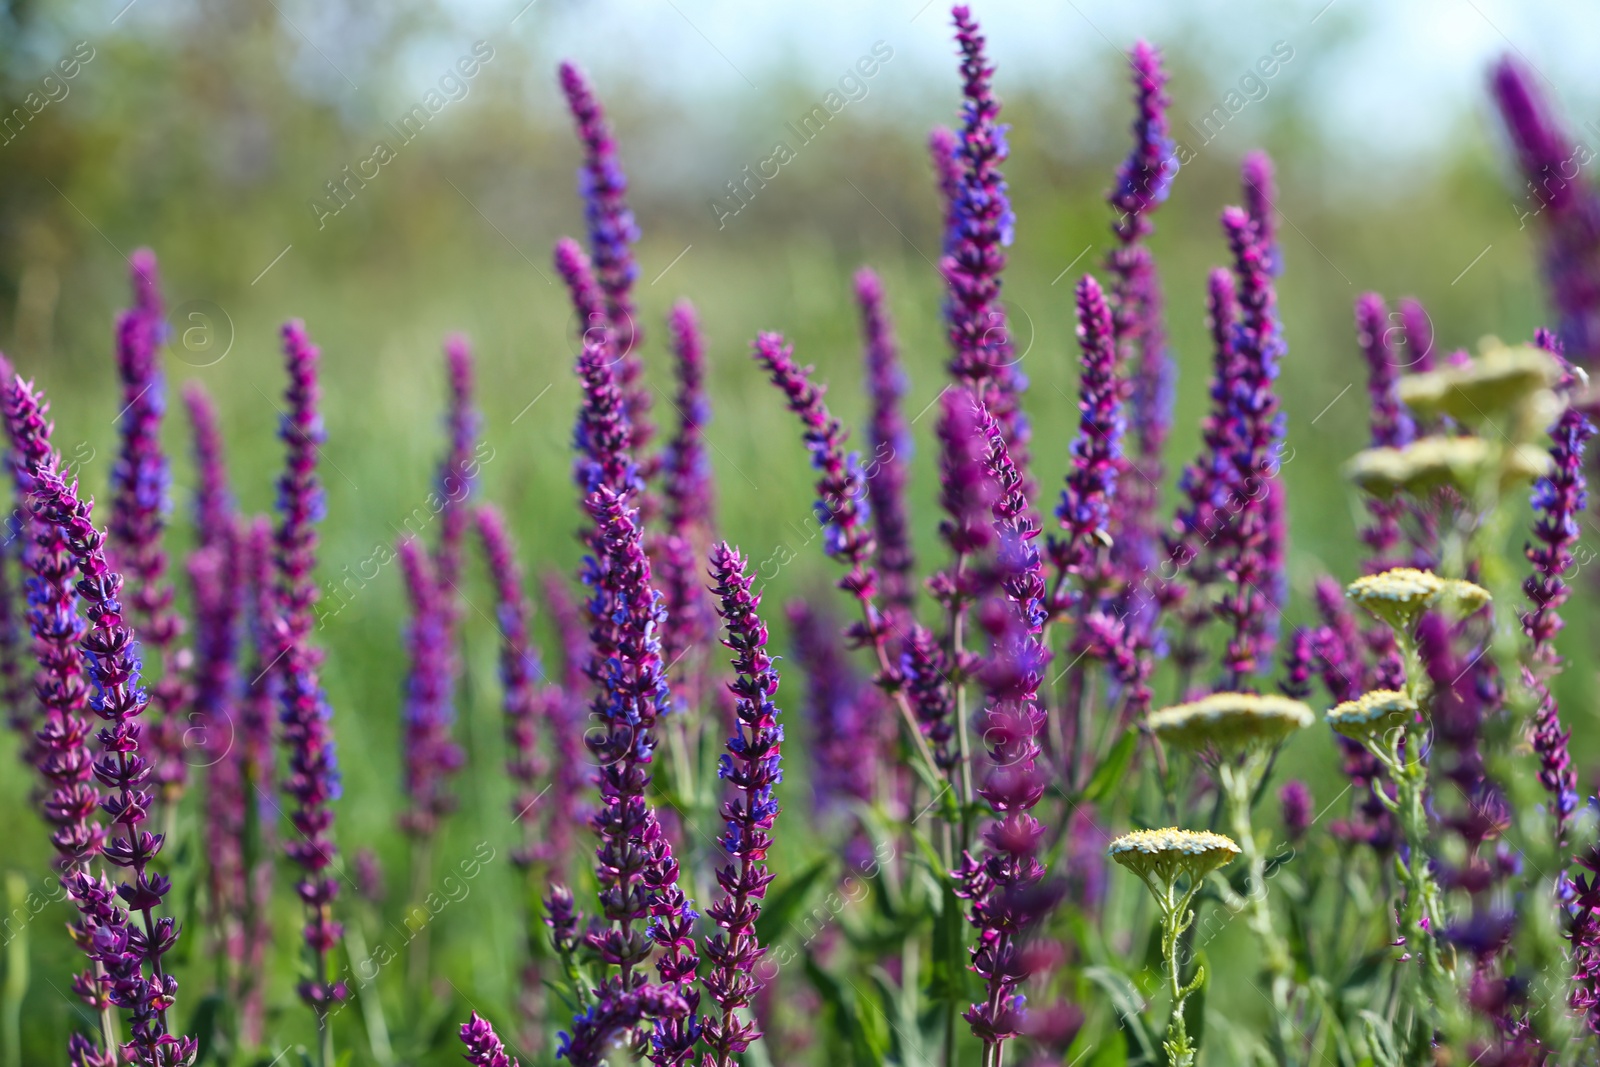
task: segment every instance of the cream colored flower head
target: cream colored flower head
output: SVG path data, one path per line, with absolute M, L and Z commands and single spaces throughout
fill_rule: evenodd
M 1443 579 L 1431 572 L 1410 568 L 1397 568 L 1360 578 L 1347 587 L 1346 596 L 1397 630 L 1408 631 L 1424 611 L 1431 609 L 1445 610 L 1459 616 L 1469 615 L 1490 602 L 1488 591 L 1468 581 Z
M 1416 413 L 1423 416 L 1447 415 L 1465 424 L 1519 425 L 1528 420 L 1521 418 L 1521 410 L 1530 407 L 1542 411 L 1548 407 L 1546 396 L 1562 377 L 1559 363 L 1548 353 L 1531 346 L 1507 346 L 1492 337 L 1480 343 L 1480 357 L 1465 364 L 1402 377 L 1396 384 L 1398 398 Z
M 1346 464 L 1346 476 L 1361 489 L 1383 499 L 1401 493 L 1422 497 L 1440 488 L 1450 488 L 1470 497 L 1477 493 L 1480 483 L 1499 457 L 1499 488 L 1503 491 L 1517 485 L 1529 483 L 1549 470 L 1549 457 L 1546 451 L 1529 444 L 1519 444 L 1497 451 L 1483 438 L 1468 435 L 1451 437 L 1437 435 L 1420 438 L 1404 448 L 1377 448 L 1361 451 Z
M 1373 690 L 1354 700 L 1341 703 L 1327 713 L 1326 718 L 1330 726 L 1337 732 L 1357 740 L 1378 736 L 1392 728 L 1405 725 L 1413 721 L 1419 710 L 1415 701 L 1405 694 L 1394 690 Z
M 1121 865 L 1145 878 L 1168 884 L 1184 873 L 1196 882 L 1229 862 L 1240 853 L 1239 846 L 1229 837 L 1211 832 L 1168 828 L 1132 832 L 1113 839 L 1108 848 L 1108 855 Z
M 1166 744 L 1196 752 L 1215 752 L 1225 755 L 1235 754 L 1254 747 L 1266 747 L 1279 743 L 1298 730 L 1310 725 L 1315 717 L 1305 703 L 1282 696 L 1224 692 L 1210 695 L 1202 699 L 1162 709 L 1151 714 L 1148 721 L 1151 731 Z

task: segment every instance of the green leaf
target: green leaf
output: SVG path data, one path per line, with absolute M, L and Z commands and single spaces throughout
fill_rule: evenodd
M 1096 768 L 1082 794 L 1082 800 L 1087 803 L 1095 803 L 1107 796 L 1113 789 L 1122 785 L 1138 744 L 1139 737 L 1137 729 L 1129 728 L 1118 740 L 1107 755 Z
M 804 958 L 804 971 L 810 983 L 822 999 L 829 1018 L 829 1030 L 842 1036 L 851 1053 L 852 1067 L 883 1067 L 888 1047 L 887 1026 L 880 1011 L 863 1011 L 853 983 L 848 984 L 822 970 L 812 955 L 808 952 Z
M 807 902 L 812 890 L 819 880 L 833 868 L 834 856 L 823 856 L 793 878 L 777 882 L 777 892 L 769 894 L 755 925 L 758 943 L 770 946 L 785 940 L 794 931 L 793 920 Z
M 1084 977 L 1104 990 L 1118 1018 L 1118 1024 L 1124 1036 L 1130 1062 L 1153 1064 L 1161 1062 L 1143 1016 L 1145 1004 L 1137 989 L 1127 975 L 1110 967 L 1092 966 L 1084 970 Z
M 196 1067 L 200 1067 L 216 1049 L 219 1021 L 226 1006 L 224 999 L 220 994 L 212 993 L 201 999 L 190 1022 L 189 1029 L 199 1046 L 195 1062 Z
M 1124 1041 L 1108 1040 L 1100 1042 L 1093 1059 L 1089 1061 L 1088 1067 L 1128 1067 L 1128 1048 Z M 1064 1062 L 1077 1063 L 1070 1051 Z
M 1205 952 L 1201 951 L 1196 954 L 1193 974 L 1198 977 L 1199 985 L 1189 996 L 1185 1004 L 1184 1018 L 1191 1045 L 1197 1049 L 1202 1046 L 1205 1030 L 1207 991 L 1210 983 L 1211 971 L 1208 966 Z
M 953 886 L 946 885 L 941 896 L 941 910 L 934 920 L 932 953 L 930 962 L 929 985 L 930 996 L 940 1004 L 961 1003 L 969 1000 L 967 987 L 970 980 L 969 960 L 964 940 L 966 921 L 959 898 L 954 895 Z

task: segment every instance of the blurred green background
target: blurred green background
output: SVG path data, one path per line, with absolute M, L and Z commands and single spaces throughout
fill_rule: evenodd
M 725 4 L 400 0 L 109 1 L 0 1 L 0 87 L 11 121 L 0 145 L 0 348 L 52 398 L 62 451 L 79 451 L 85 484 L 104 492 L 117 410 L 109 325 L 127 299 L 125 254 L 142 244 L 158 252 L 178 336 L 166 363 L 172 386 L 195 377 L 219 399 L 238 497 L 250 511 L 270 508 L 281 375 L 275 327 L 300 316 L 324 350 L 328 496 L 322 576 L 330 584 L 355 573 L 426 498 L 441 445 L 442 335 L 463 329 L 474 341 L 488 443 L 482 495 L 509 510 L 530 568 L 576 566 L 568 440 L 574 405 L 572 316 L 548 262 L 553 238 L 583 230 L 574 177 L 579 154 L 555 86 L 554 63 L 570 54 L 589 68 L 614 118 L 641 228 L 639 292 L 651 384 L 666 388 L 662 318 L 673 299 L 692 297 L 711 340 L 712 431 L 723 533 L 760 561 L 786 543 L 800 552 L 768 590 L 774 604 L 833 577 L 816 545 L 802 546 L 810 479 L 794 426 L 745 354 L 757 329 L 782 329 L 829 383 L 834 410 L 854 421 L 863 410 L 850 273 L 864 262 L 883 273 L 912 379 L 908 412 L 921 412 L 942 386 L 938 213 L 923 144 L 930 123 L 954 121 L 958 87 L 946 12 L 939 4 L 801 5 L 757 11 Z M 1481 91 L 1486 59 L 1510 47 L 1537 63 L 1577 126 L 1598 94 L 1580 78 L 1571 4 L 1533 14 L 1511 5 L 1427 4 L 1397 12 L 1372 3 L 1156 4 L 981 5 L 1013 134 L 1008 174 L 1019 225 L 1004 289 L 1030 378 L 1037 477 L 1053 496 L 1076 423 L 1070 283 L 1103 259 L 1109 230 L 1103 194 L 1125 150 L 1132 105 L 1118 50 L 1144 34 L 1167 51 L 1175 136 L 1196 152 L 1158 216 L 1155 238 L 1180 376 L 1170 466 L 1192 455 L 1205 396 L 1204 275 L 1225 254 L 1215 217 L 1237 194 L 1238 159 L 1259 144 L 1279 162 L 1286 270 L 1279 291 L 1290 351 L 1280 383 L 1290 429 L 1291 583 L 1302 593 L 1318 573 L 1354 573 L 1356 507 L 1337 466 L 1365 441 L 1363 369 L 1351 327 L 1351 301 L 1366 289 L 1424 300 L 1442 347 L 1473 346 L 1484 333 L 1522 339 L 1548 318 L 1502 137 Z M 399 780 L 400 580 L 391 566 L 353 590 L 321 632 L 346 779 L 337 835 L 346 847 L 373 843 L 394 873 L 406 854 L 393 822 Z M 466 811 L 439 850 L 441 863 L 467 858 L 484 836 L 506 853 L 489 595 L 476 571 L 464 733 L 476 771 L 461 778 Z M 519 922 L 507 863 L 487 875 L 495 907 L 462 908 L 440 919 L 462 1001 L 501 1009 L 511 1001 Z M 879 40 L 894 54 L 851 103 L 734 217 L 709 207 L 772 147 Z M 397 121 L 481 40 L 493 56 L 371 180 L 349 184 L 337 215 L 325 183 L 344 181 Z M 54 923 L 34 927 L 26 1047 L 54 1060 L 67 1013 L 65 940 Z M 1583 759 L 1598 754 L 1584 620 L 1565 640 L 1574 657 L 1565 706 Z M 1194 128 L 1279 41 L 1293 56 L 1208 142 Z M 2 865 L 43 886 L 44 832 L 27 814 L 8 819 Z M 921 420 L 914 492 L 920 547 L 936 562 L 929 416 Z M 175 542 L 188 541 L 187 427 L 176 410 L 166 436 L 175 455 Z M 1332 782 L 1327 738 L 1298 740 L 1285 766 Z M 292 1034 L 304 1026 L 286 960 L 273 998 Z M 13 773 L 0 786 L 0 811 L 23 812 L 30 783 Z M 64 57 L 90 57 L 69 81 L 43 81 Z

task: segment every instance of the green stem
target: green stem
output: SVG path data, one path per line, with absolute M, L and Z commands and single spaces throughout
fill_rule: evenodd
M 1172 1002 L 1171 1015 L 1163 1045 L 1169 1067 L 1194 1067 L 1198 1050 L 1190 1042 L 1186 1026 L 1185 1010 L 1188 997 L 1204 980 L 1204 970 L 1199 968 L 1189 984 L 1182 983 L 1179 939 L 1193 921 L 1192 901 L 1197 887 L 1193 885 L 1182 894 L 1178 894 L 1174 884 L 1169 882 L 1158 889 L 1151 887 L 1163 911 L 1162 930 L 1162 949 L 1169 980 Z

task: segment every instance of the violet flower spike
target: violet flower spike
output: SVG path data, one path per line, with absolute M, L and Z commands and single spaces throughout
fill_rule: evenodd
M 761 596 L 751 590 L 754 582 L 740 553 L 724 542 L 714 548 L 708 563 L 726 633 L 723 643 L 734 652 L 733 665 L 738 678 L 729 687 L 737 698 L 735 731 L 720 762 L 718 775 L 736 790 L 721 808 L 727 827 L 720 840 L 731 861 L 716 873 L 722 893 L 707 913 L 722 931 L 709 939 L 704 950 L 713 968 L 702 980 L 708 994 L 722 1012 L 706 1017 L 703 1035 L 715 1067 L 733 1067 L 738 1058 L 762 1033 L 752 1018 L 739 1018 L 763 983 L 756 970 L 766 951 L 756 938 L 755 926 L 772 874 L 765 863 L 779 806 L 772 788 L 782 780 L 781 753 L 783 731 L 773 699 L 780 680 L 766 649 L 767 628 L 758 614 Z
M 163 543 L 170 500 L 170 466 L 159 439 L 166 408 L 165 381 L 161 370 L 159 349 L 164 337 L 154 255 L 141 248 L 130 261 L 137 307 L 123 312 L 117 320 L 116 365 L 122 388 L 122 408 L 118 419 L 119 451 L 111 472 L 112 496 L 108 543 L 117 567 L 126 575 L 129 619 L 138 632 L 145 661 L 159 668 L 150 695 L 155 709 L 150 730 L 155 774 L 164 801 L 171 803 L 182 793 L 187 775 L 183 713 L 190 699 L 186 679 L 191 653 L 182 646 L 184 619 L 174 608 L 174 589 L 167 575 L 168 560 Z
M 1421 373 L 1433 370 L 1435 363 L 1435 338 L 1431 317 L 1421 303 L 1414 298 L 1403 298 L 1400 303 L 1401 324 L 1405 347 L 1405 359 L 1401 362 L 1405 370 Z
M 944 126 L 937 126 L 929 133 L 928 148 L 943 212 L 944 231 L 942 255 L 951 255 L 959 238 L 959 218 L 957 212 L 961 194 L 963 169 L 959 138 L 954 131 Z
M 466 336 L 456 334 L 446 338 L 445 351 L 449 385 L 450 401 L 446 422 L 449 446 L 439 469 L 437 492 L 443 504 L 440 514 L 440 541 L 432 557 L 452 642 L 461 609 L 459 589 L 463 543 L 471 521 L 468 504 L 476 489 L 479 465 L 477 457 L 481 418 L 472 403 L 474 369 L 470 346 Z
M 1535 217 L 1543 222 L 1542 270 L 1560 319 L 1558 332 L 1574 362 L 1591 368 L 1600 354 L 1600 195 L 1582 175 L 1567 176 L 1582 149 L 1561 125 L 1530 70 L 1508 55 L 1493 68 L 1490 87 L 1509 134 L 1527 188 L 1518 210 L 1522 229 Z
M 1367 364 L 1371 419 L 1371 442 L 1374 447 L 1403 447 L 1415 439 L 1416 431 L 1410 413 L 1399 400 L 1396 387 L 1400 372 L 1390 340 L 1387 308 L 1380 294 L 1366 293 L 1357 299 L 1355 307 L 1357 338 Z M 1365 573 L 1372 574 L 1409 563 L 1395 552 L 1403 536 L 1400 519 L 1404 511 L 1403 501 L 1368 496 L 1365 503 L 1371 522 L 1361 530 L 1361 538 L 1373 554 L 1364 564 Z
M 29 467 L 33 507 L 41 519 L 60 529 L 81 577 L 77 585 L 90 626 L 78 642 L 95 690 L 89 707 L 107 724 L 98 735 L 103 755 L 94 764 L 95 777 L 111 793 L 100 802 L 113 826 L 100 852 L 110 864 L 130 870 L 131 880 L 112 888 L 81 870 L 71 871 L 65 884 L 83 916 L 81 927 L 92 959 L 101 964 L 111 981 L 110 1001 L 131 1012 L 131 1042 L 123 1049 L 133 1062 L 158 1067 L 177 1067 L 196 1055 L 196 1041 L 169 1033 L 166 1011 L 176 1002 L 177 981 L 166 973 L 161 959 L 177 944 L 177 927 L 172 917 L 155 917 L 172 883 L 148 868 L 162 846 L 162 835 L 141 829 L 154 796 L 147 789 L 153 770 L 141 753 L 141 715 L 148 699 L 141 687 L 132 631 L 124 623 L 119 596 L 123 579 L 106 563 L 106 536 L 92 525 L 92 509 L 60 475 L 60 460 L 49 444 L 46 408 L 32 387 L 18 378 L 7 392 L 7 419 L 14 443 Z M 133 913 L 141 919 L 137 932 L 127 925 Z M 127 907 L 126 913 L 113 902 L 119 897 Z
M 806 716 L 809 727 L 808 748 L 812 755 L 811 778 L 814 811 L 825 813 L 848 810 L 855 803 L 870 803 L 874 796 L 883 738 L 874 735 L 875 721 L 881 717 L 877 707 L 864 698 L 872 692 L 854 672 L 844 656 L 833 620 L 807 601 L 798 598 L 785 606 L 795 663 L 807 683 Z
M 581 493 L 587 495 L 604 484 L 615 494 L 633 495 L 643 489 L 631 449 L 632 429 L 623 394 L 619 387 L 616 368 L 614 335 L 605 320 L 601 293 L 586 258 L 577 243 L 563 237 L 555 246 L 555 264 L 567 285 L 581 322 L 588 323 L 581 337 L 582 346 L 577 365 L 583 397 L 574 435 L 577 454 L 574 472 Z
M 20 504 L 18 514 L 25 582 L 25 615 L 32 640 L 31 648 L 36 664 L 30 698 L 38 701 L 42 715 L 22 720 L 26 731 L 22 753 L 43 778 L 42 814 L 52 827 L 51 841 L 57 852 L 56 864 L 63 870 L 85 869 L 101 848 L 105 833 L 96 816 L 102 799 L 93 779 L 93 759 L 86 744 L 94 729 L 88 713 L 90 695 L 83 658 L 78 646 L 87 628 L 78 612 L 77 567 L 61 529 L 38 514 L 32 502 L 33 470 L 50 459 L 49 436 L 51 429 L 42 410 L 24 435 L 14 432 L 7 407 L 7 427 L 12 447 L 11 467 Z M 4 374 L 8 394 L 16 377 L 9 363 L 0 356 L 0 374 Z
M 319 410 L 318 353 L 299 319 L 287 323 L 282 329 L 289 382 L 279 435 L 286 445 L 286 466 L 278 481 L 279 522 L 275 535 L 278 616 L 274 625 L 283 740 L 289 752 L 289 775 L 281 785 L 292 807 L 290 818 L 298 834 L 285 842 L 285 853 L 306 872 L 296 888 L 307 910 L 304 937 L 312 965 L 312 978 L 299 984 L 299 996 L 315 1011 L 327 1049 L 327 1013 L 348 994 L 344 981 L 331 980 L 328 957 L 342 936 L 342 927 L 332 915 L 339 884 L 329 870 L 338 851 L 330 836 L 334 818 L 330 803 L 340 795 L 341 782 L 331 730 L 332 711 L 317 675 L 322 653 L 310 641 L 315 624 L 317 523 L 325 516 L 325 495 L 316 470 L 325 430 Z
M 247 888 L 242 919 L 245 932 L 245 963 L 239 974 L 245 985 L 239 996 L 240 1031 L 247 1048 L 260 1045 L 265 1021 L 265 982 L 261 979 L 265 955 L 271 941 L 276 808 L 273 798 L 276 758 L 274 725 L 283 687 L 278 656 L 277 622 L 279 611 L 275 581 L 274 530 L 269 516 L 254 516 L 241 530 L 245 592 L 248 599 L 248 638 L 252 654 L 244 684 L 230 758 L 238 760 L 246 793 L 257 808 L 260 840 L 253 869 L 246 871 Z
M 618 385 L 622 394 L 630 428 L 629 445 L 647 480 L 655 471 L 641 456 L 655 433 L 649 420 L 650 394 L 643 384 L 640 351 L 641 332 L 631 290 L 639 272 L 630 247 L 640 238 L 637 225 L 626 200 L 627 180 L 618 160 L 615 142 L 601 105 L 581 71 L 568 61 L 559 67 L 561 85 L 585 149 L 585 162 L 579 173 L 579 191 L 584 203 L 591 255 L 605 302 L 605 321 L 615 337 Z M 590 327 L 601 320 L 585 320 Z
M 500 673 L 507 750 L 506 771 L 514 786 L 510 812 L 521 828 L 521 845 L 513 854 L 513 862 L 524 869 L 549 853 L 565 856 L 566 850 L 556 838 L 570 836 L 570 827 L 552 825 L 547 833 L 548 841 L 541 843 L 536 808 L 541 796 L 536 784 L 550 769 L 538 745 L 541 712 L 546 711 L 536 684 L 544 675 L 529 630 L 533 610 L 523 589 L 523 578 L 503 515 L 490 504 L 476 506 L 473 515 L 496 595 L 496 619 L 501 636 Z
M 194 508 L 194 525 L 197 543 L 204 547 L 212 544 L 226 533 L 235 516 L 235 504 L 228 480 L 216 407 L 210 395 L 198 381 L 185 383 L 182 396 L 192 427 L 196 481 Z
M 1253 150 L 1245 155 L 1241 165 L 1241 182 L 1245 209 L 1256 229 L 1257 240 L 1263 249 L 1264 265 L 1268 274 L 1274 277 L 1280 276 L 1284 269 L 1281 247 L 1277 237 L 1276 204 L 1278 196 L 1275 168 L 1270 156 L 1262 150 Z
M 473 1011 L 468 1022 L 461 1025 L 458 1035 L 467 1049 L 464 1059 L 475 1067 L 520 1067 L 519 1062 L 506 1054 L 503 1044 L 490 1023 Z
M 1071 447 L 1071 467 L 1055 514 L 1066 537 L 1049 539 L 1049 552 L 1058 575 L 1052 610 L 1059 613 L 1069 606 L 1067 582 L 1074 575 L 1084 582 L 1097 580 L 1090 570 L 1109 537 L 1110 501 L 1117 489 L 1124 424 L 1116 368 L 1116 355 L 1111 314 L 1101 288 L 1092 276 L 1085 275 L 1076 288 L 1078 342 L 1082 353 L 1082 375 L 1079 395 L 1080 429 Z
M 1265 482 L 1278 476 L 1278 452 L 1285 426 L 1273 388 L 1284 347 L 1275 311 L 1275 295 L 1268 272 L 1268 249 L 1261 243 L 1259 228 L 1243 209 L 1226 208 L 1221 221 L 1232 251 L 1241 310 L 1236 356 L 1239 372 L 1232 399 L 1232 413 L 1239 426 L 1233 454 L 1236 482 L 1245 498 L 1236 518 L 1223 529 L 1223 575 L 1233 588 L 1223 594 L 1217 613 L 1234 625 L 1224 660 L 1229 688 L 1242 688 L 1259 669 L 1272 644 L 1271 630 L 1277 616 L 1270 591 L 1271 575 L 1262 547 L 1275 520 Z
M 867 437 L 872 453 L 867 465 L 866 487 L 874 521 L 878 568 L 881 573 L 886 610 L 909 614 L 914 601 L 913 557 L 905 499 L 912 440 L 900 405 L 907 386 L 893 329 L 885 308 L 882 284 L 875 273 L 865 266 L 855 274 L 854 289 L 861 314 L 867 389 L 872 402 Z
M 945 310 L 952 353 L 949 372 L 989 406 L 1001 423 L 1018 468 L 1026 474 L 1029 430 L 1019 399 L 1027 384 L 1010 344 L 1006 313 L 1000 299 L 1001 275 L 1007 259 L 1003 248 L 1011 244 L 1016 223 L 1000 166 L 1008 156 L 1007 126 L 997 121 L 1001 103 L 992 88 L 994 70 L 985 53 L 985 39 L 966 5 L 952 8 L 963 79 L 962 127 L 959 133 L 960 185 L 947 228 L 947 251 L 938 265 L 949 287 Z
M 19 754 L 26 762 L 30 745 L 28 739 L 35 725 L 35 708 L 23 675 L 20 659 L 22 638 L 17 611 L 25 597 L 18 592 L 19 585 L 25 590 L 24 542 L 28 536 L 26 521 L 20 511 L 6 530 L 5 540 L 0 542 L 0 707 L 8 724 L 20 737 Z M 12 373 L 0 355 L 0 376 Z
M 406 537 L 396 545 L 410 613 L 405 640 L 409 666 L 405 687 L 404 720 L 405 788 L 409 808 L 401 817 L 401 825 L 408 833 L 420 837 L 430 836 L 455 805 L 446 785 L 448 777 L 463 765 L 463 753 L 450 736 L 455 716 L 453 687 L 455 659 L 444 602 L 446 594 L 428 554 L 415 537 Z
M 713 519 L 713 485 L 704 432 L 711 416 L 705 385 L 705 344 L 694 307 L 686 300 L 674 304 L 668 322 L 678 387 L 674 404 L 680 416 L 677 432 L 662 454 L 662 494 L 666 533 L 651 546 L 666 603 L 667 621 L 662 640 L 666 663 L 676 666 L 678 707 L 686 709 L 699 707 L 706 646 L 713 625 L 698 561 L 709 540 Z

